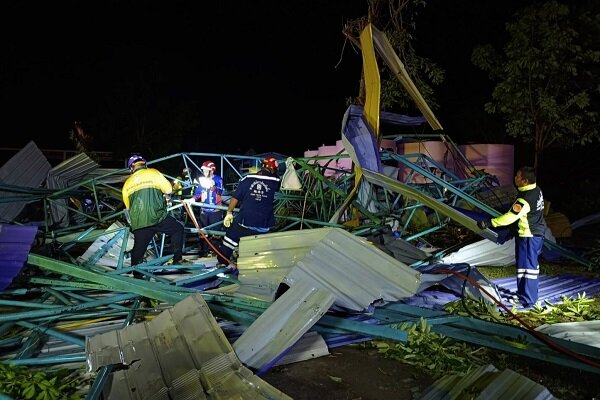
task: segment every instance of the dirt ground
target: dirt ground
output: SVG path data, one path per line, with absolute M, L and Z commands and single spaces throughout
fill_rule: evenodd
M 286 365 L 275 367 L 260 377 L 295 400 L 312 400 L 317 399 L 340 400 L 383 400 L 414 399 L 434 382 L 433 378 L 418 372 L 412 367 L 401 363 L 395 360 L 386 359 L 374 350 L 366 350 L 351 346 L 344 346 L 331 349 L 330 355 Z
M 345 346 L 332 349 L 330 355 L 273 368 L 260 377 L 295 400 L 323 399 L 330 400 L 410 400 L 419 399 L 425 390 L 429 388 L 435 381 L 432 377 L 410 365 L 404 364 L 399 361 L 385 358 L 374 349 L 367 349 L 351 346 Z M 600 398 L 600 375 L 537 360 L 503 353 L 491 353 L 489 363 L 500 370 L 511 369 L 547 388 L 555 398 L 563 400 L 592 400 Z

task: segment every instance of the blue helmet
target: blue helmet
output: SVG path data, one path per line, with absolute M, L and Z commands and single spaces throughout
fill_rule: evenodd
M 140 155 L 138 154 L 133 154 L 129 159 L 127 165 L 128 168 L 131 172 L 133 169 L 133 165 L 137 163 L 141 163 L 146 164 L 146 160 Z

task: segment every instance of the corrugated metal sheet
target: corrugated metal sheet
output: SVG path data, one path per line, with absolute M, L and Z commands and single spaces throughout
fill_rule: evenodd
M 130 171 L 123 169 L 99 168 L 90 172 L 86 179 L 96 179 L 99 181 L 107 184 L 122 183 L 130 176 Z
M 460 264 L 434 264 L 417 267 L 417 270 L 422 273 L 421 279 L 422 283 L 419 292 L 423 291 L 427 288 L 437 285 L 443 286 L 457 294 L 476 299 L 482 299 L 491 304 L 496 301 L 501 301 L 501 296 L 495 285 L 475 268 L 471 268 L 468 264 L 462 263 Z M 476 286 L 469 282 L 465 282 L 464 278 L 447 271 L 451 271 L 467 276 L 479 286 Z
M 47 159 L 33 141 L 31 141 L 0 168 L 0 183 L 8 185 L 13 185 L 28 188 L 39 188 L 41 184 L 46 178 L 51 166 Z M 16 218 L 26 205 L 26 201 L 0 204 L 0 221 L 10 222 Z M 0 196 L 15 196 L 16 194 L 0 191 Z
M 14 277 L 18 275 L 26 261 L 37 232 L 37 227 L 33 226 L 20 226 L 0 224 L 0 290 L 5 290 L 12 282 Z
M 588 298 L 595 296 L 600 294 L 600 279 L 593 279 L 584 276 L 568 275 L 548 276 L 540 274 L 538 278 L 539 284 L 539 302 L 547 301 L 552 304 L 557 303 L 562 303 L 562 296 L 577 298 L 577 295 L 585 293 Z M 517 290 L 516 276 L 496 279 L 492 281 L 505 291 L 515 294 Z M 543 272 L 543 265 L 541 269 Z
M 132 325 L 123 329 L 87 338 L 86 348 L 89 370 L 94 371 L 102 366 L 112 364 L 123 364 L 129 367 L 115 372 L 111 384 L 105 387 L 105 399 L 202 399 L 207 397 L 217 399 L 243 398 L 262 399 L 291 399 L 258 377 L 241 364 L 201 295 L 194 294 L 179 302 L 172 308 L 165 311 L 149 322 Z
M 546 324 L 537 327 L 536 330 L 551 336 L 600 348 L 600 321 L 596 320 L 591 321 L 571 322 L 566 323 Z
M 561 275 L 550 277 L 543 275 L 539 275 L 539 302 L 543 305 L 546 300 L 552 304 L 558 304 L 562 303 L 562 296 L 564 296 L 576 298 L 578 294 L 586 293 L 586 297 L 590 298 L 600 294 L 600 279 L 593 279 L 583 276 L 565 275 Z M 402 301 L 403 303 L 430 309 L 441 309 L 446 304 L 459 299 L 460 292 L 456 291 L 451 293 L 434 290 L 426 290 Z M 514 306 L 508 301 L 516 295 L 516 276 L 495 279 L 491 281 L 494 285 L 497 285 L 497 289 L 500 294 L 503 304 L 511 309 Z M 518 305 L 516 309 L 522 309 L 522 306 Z
M 545 387 L 509 369 L 502 371 L 497 370 L 493 365 L 488 365 L 477 368 L 464 376 L 454 375 L 447 375 L 439 379 L 420 396 L 418 400 L 450 400 L 467 398 L 481 400 L 502 400 L 506 399 L 517 400 L 552 400 L 556 399 Z
M 118 264 L 119 259 L 123 242 L 123 238 L 122 236 L 114 243 L 109 248 L 102 251 L 117 234 L 123 229 L 125 229 L 125 225 L 118 220 L 106 229 L 106 234 L 99 237 L 93 242 L 79 258 L 79 260 L 85 263 L 91 259 L 99 252 L 103 253 L 101 257 L 94 261 L 94 265 L 116 268 Z M 134 240 L 133 234 L 129 231 L 127 242 L 127 251 L 129 251 L 133 248 Z M 122 267 L 126 267 L 131 265 L 131 257 L 126 255 L 123 260 Z M 152 250 L 147 250 L 145 255 L 149 260 L 156 258 Z
M 314 331 L 312 332 L 308 332 L 301 337 L 274 365 L 276 366 L 288 364 L 319 357 L 325 356 L 330 354 L 329 349 L 327 344 L 321 335 Z
M 440 260 L 444 264 L 467 263 L 473 266 L 507 266 L 515 263 L 514 239 L 510 239 L 502 244 L 498 244 L 488 240 L 482 240 L 465 246 L 457 251 L 447 255 Z
M 417 248 L 414 244 L 408 242 L 401 238 L 397 238 L 390 234 L 383 234 L 384 247 L 392 253 L 395 258 L 408 265 L 421 261 L 427 258 L 429 254 L 421 249 Z
M 326 313 L 334 301 L 333 295 L 325 290 L 313 287 L 309 282 L 298 282 L 280 297 L 253 323 L 246 330 L 235 342 L 233 346 L 237 355 L 244 364 L 253 368 L 260 369 L 277 358 L 298 341 L 301 336 L 305 333 Z
M 99 165 L 84 153 L 81 153 L 71 158 L 64 161 L 50 170 L 46 183 L 47 188 L 56 190 L 63 189 L 73 186 L 82 180 L 91 172 L 99 168 Z M 66 199 L 57 199 L 51 203 L 51 212 L 54 223 L 61 228 L 69 225 L 68 205 Z
M 259 275 L 269 288 L 276 289 L 282 279 L 288 286 L 292 286 L 297 282 L 309 282 L 315 287 L 323 288 L 335 295 L 335 305 L 358 311 L 366 309 L 376 300 L 394 301 L 412 296 L 416 293 L 419 287 L 421 274 L 387 254 L 365 240 L 338 228 L 319 228 L 309 230 L 280 232 L 241 238 L 240 243 L 240 254 L 238 260 L 240 286 L 239 293 L 255 295 L 255 286 L 250 285 L 259 281 Z M 264 296 L 265 285 L 262 290 Z

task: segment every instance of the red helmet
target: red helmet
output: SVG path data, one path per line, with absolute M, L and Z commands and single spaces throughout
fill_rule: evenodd
M 210 161 L 206 161 L 202 164 L 201 169 L 205 169 L 210 170 L 214 173 L 216 171 L 216 167 L 214 163 L 213 162 L 209 160 Z
M 133 169 L 134 164 L 146 164 L 146 160 L 140 155 L 139 154 L 135 154 L 131 156 L 128 161 L 127 166 L 130 171 L 134 170 Z
M 272 157 L 268 158 L 267 158 L 262 161 L 261 166 L 262 168 L 266 168 L 268 169 L 273 173 L 277 172 L 278 168 L 278 163 L 276 159 Z

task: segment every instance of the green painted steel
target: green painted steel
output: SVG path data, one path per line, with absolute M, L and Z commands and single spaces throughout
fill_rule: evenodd
M 176 284 L 152 273 L 159 269 L 179 267 L 164 265 L 172 256 L 160 257 L 164 250 L 164 240 L 155 247 L 156 258 L 133 268 L 124 266 L 129 231 L 127 227 L 105 231 L 112 223 L 125 221 L 120 189 L 117 177 L 127 175 L 125 169 L 118 169 L 55 192 L 44 189 L 11 187 L 9 191 L 19 195 L 1 198 L 0 203 L 9 203 L 14 201 L 41 202 L 45 211 L 51 203 L 60 206 L 61 200 L 87 192 L 86 196 L 93 198 L 96 208 L 89 214 L 73 207 L 66 209 L 84 219 L 83 223 L 55 229 L 45 212 L 40 235 L 56 256 L 52 258 L 30 253 L 28 264 L 56 275 L 30 277 L 27 289 L 14 288 L 10 293 L 41 296 L 32 302 L 15 302 L 10 304 L 30 311 L 0 314 L 0 334 L 6 334 L 16 323 L 32 326 L 50 326 L 57 321 L 86 321 L 94 318 L 127 317 L 130 324 L 138 313 L 139 297 L 153 298 L 172 305 L 197 290 L 181 287 L 185 284 L 214 277 L 225 269 L 203 272 L 201 265 L 181 267 L 195 274 Z M 442 135 L 431 135 L 444 140 L 463 173 L 453 171 L 424 154 L 400 155 L 388 152 L 381 152 L 382 160 L 408 169 L 407 179 L 403 182 L 391 178 L 381 180 L 378 185 L 371 179 L 369 196 L 374 199 L 375 210 L 367 206 L 350 194 L 355 186 L 355 172 L 336 169 L 324 164 L 323 160 L 339 160 L 349 155 L 302 158 L 294 158 L 292 163 L 302 185 L 302 191 L 280 191 L 276 196 L 277 232 L 325 227 L 339 227 L 361 237 L 383 231 L 391 219 L 402 222 L 401 237 L 407 241 L 417 241 L 446 227 L 452 219 L 479 234 L 470 218 L 462 216 L 454 209 L 460 205 L 498 215 L 492 205 L 479 200 L 479 194 L 493 186 L 488 175 L 472 167 L 451 141 Z M 585 370 L 591 370 L 588 366 L 548 349 L 534 336 L 527 336 L 528 344 L 524 347 L 514 346 L 523 336 L 523 331 L 512 327 L 410 307 L 392 305 L 376 309 L 373 318 L 378 318 L 382 325 L 347 320 L 327 314 L 313 329 L 323 332 L 350 333 L 399 341 L 407 340 L 405 333 L 389 325 L 408 321 L 415 323 L 422 317 L 432 326 L 432 330 L 459 340 Z M 170 178 L 174 178 L 183 167 L 199 169 L 203 160 L 212 159 L 219 167 L 219 174 L 224 177 L 227 191 L 225 198 L 233 193 L 240 177 L 261 163 L 262 157 L 206 153 L 180 153 L 147 162 Z M 225 295 L 202 294 L 214 314 L 246 326 L 252 323 L 271 303 Z M 102 236 L 116 232 L 115 236 L 82 266 L 79 257 L 82 245 Z M 32 359 L 11 360 L 22 365 L 49 364 L 86 361 L 83 355 L 77 354 L 38 360 Z M 103 255 L 112 251 L 122 236 L 123 241 L 114 270 L 95 264 Z M 110 369 L 103 369 L 89 394 L 89 399 L 97 399 Z M 433 212 L 428 226 L 416 228 L 411 225 L 423 209 Z M 547 243 L 549 247 L 586 266 L 591 265 L 587 260 Z M 127 277 L 134 269 L 148 274 L 155 282 Z M 205 229 L 209 234 L 224 235 L 217 223 Z M 589 351 L 571 343 L 564 345 L 576 352 Z M 197 229 L 187 226 L 186 235 L 198 236 Z M 426 183 L 412 184 L 411 177 L 417 177 Z M 64 306 L 42 303 L 59 300 Z M 361 182 L 368 180 L 370 172 L 366 171 Z M 72 263 L 57 260 L 68 258 Z M 599 357 L 592 352 L 586 356 Z M 286 160 L 279 160 L 282 167 Z
M 120 291 L 128 293 L 135 293 L 139 295 L 148 297 L 174 304 L 181 300 L 189 294 L 189 292 L 175 292 L 167 285 L 159 283 L 152 283 L 137 279 L 122 276 L 118 277 L 106 274 L 90 271 L 82 267 L 38 255 L 30 254 L 28 258 L 28 262 L 41 268 L 59 273 L 68 275 L 95 283 L 101 283 Z

